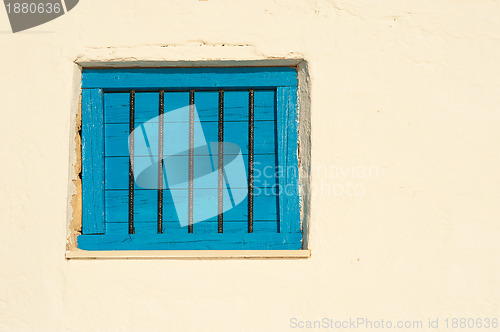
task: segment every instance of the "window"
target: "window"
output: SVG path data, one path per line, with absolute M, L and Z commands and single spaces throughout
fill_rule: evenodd
M 295 250 L 302 248 L 302 233 L 300 217 L 298 167 L 297 84 L 297 70 L 291 67 L 253 67 L 249 68 L 149 68 L 123 69 L 84 69 L 82 73 L 82 234 L 77 238 L 78 248 L 88 250 Z

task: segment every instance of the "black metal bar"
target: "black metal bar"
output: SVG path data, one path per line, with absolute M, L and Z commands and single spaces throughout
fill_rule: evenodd
M 193 233 L 193 192 L 194 170 L 194 94 L 194 90 L 190 90 L 189 93 L 189 173 L 188 196 L 188 233 Z
M 129 150 L 129 213 L 128 217 L 129 227 L 129 234 L 135 234 L 134 221 L 134 159 L 134 140 L 135 118 L 135 91 L 131 89 L 130 94 L 130 103 L 129 126 L 129 135 L 130 139 L 129 144 L 130 145 Z
M 248 233 L 253 233 L 253 189 L 254 171 L 253 167 L 254 159 L 254 90 L 250 88 L 249 93 L 249 131 L 248 140 L 249 138 L 248 147 Z
M 158 193 L 157 191 L 158 199 L 158 206 L 157 229 L 157 233 L 163 233 L 163 175 L 163 149 L 164 133 L 163 135 L 164 125 L 163 121 L 164 113 L 164 91 L 160 89 L 159 96 L 159 128 L 158 151 Z
M 219 114 L 218 121 L 218 233 L 223 233 L 223 174 L 224 170 L 223 159 L 223 151 L 224 129 L 224 90 L 220 89 L 219 92 Z

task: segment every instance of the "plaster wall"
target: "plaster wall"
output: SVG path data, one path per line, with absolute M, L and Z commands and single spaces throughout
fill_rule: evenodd
M 86 0 L 62 17 L 25 32 L 11 34 L 5 10 L 0 10 L 0 227 L 0 331 L 285 331 L 291 329 L 290 318 L 302 320 L 365 318 L 392 320 L 427 320 L 431 317 L 500 317 L 499 214 L 500 157 L 498 152 L 500 113 L 500 2 L 487 0 L 467 1 L 354 0 L 198 1 L 106 1 Z M 164 62 L 218 60 L 259 60 L 276 59 L 304 59 L 308 62 L 309 90 L 302 97 L 310 112 L 310 129 L 303 147 L 310 147 L 310 182 L 312 190 L 308 203 L 308 239 L 312 258 L 283 260 L 70 260 L 64 259 L 73 192 L 74 154 L 79 78 L 77 61 Z

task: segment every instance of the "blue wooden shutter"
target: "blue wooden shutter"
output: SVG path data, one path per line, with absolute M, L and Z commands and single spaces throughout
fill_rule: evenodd
M 302 249 L 298 178 L 297 76 L 295 68 L 277 67 L 270 68 L 123 69 L 83 70 L 82 86 L 83 221 L 83 232 L 78 238 L 78 248 L 89 250 L 251 249 Z M 269 169 L 279 168 L 279 178 L 272 175 L 254 182 L 253 210 L 248 209 L 248 198 L 223 214 L 192 225 L 188 234 L 187 227 L 181 227 L 172 198 L 189 200 L 190 193 L 218 190 L 214 185 L 196 184 L 191 188 L 152 190 L 140 188 L 135 182 L 130 188 L 128 137 L 131 129 L 153 132 L 159 132 L 163 126 L 191 126 L 188 110 L 184 116 L 163 121 L 147 121 L 158 116 L 160 108 L 165 114 L 193 102 L 198 110 L 199 123 L 208 142 L 217 142 L 222 122 L 224 141 L 236 143 L 241 149 L 247 175 L 249 155 L 253 155 L 254 174 L 269 174 Z M 134 156 L 134 163 L 148 162 L 147 158 L 159 160 L 158 153 L 162 153 L 164 158 L 169 156 L 169 146 L 186 143 L 187 137 L 171 134 L 166 130 L 161 139 L 147 142 L 151 156 Z M 251 94 L 254 137 L 253 154 L 249 154 L 249 98 Z M 193 156 L 175 156 L 194 160 L 194 173 L 200 160 L 208 157 L 195 151 Z M 248 232 L 249 211 L 253 211 L 252 234 Z M 223 204 L 231 204 L 231 197 L 223 196 Z M 200 209 L 193 200 L 193 215 Z M 158 214 L 164 221 L 157 227 Z M 133 206 L 133 212 L 129 217 L 129 206 Z M 163 152 L 158 146 L 163 139 Z M 219 116 L 223 111 L 223 123 Z M 133 193 L 132 201 L 128 193 Z M 218 165 L 212 165 L 214 171 Z
M 105 230 L 104 199 L 104 147 L 103 124 L 103 94 L 101 89 L 86 89 L 82 91 L 82 103 L 81 107 L 82 117 L 82 187 L 83 194 L 82 201 L 83 208 L 82 223 L 82 234 L 104 234 Z

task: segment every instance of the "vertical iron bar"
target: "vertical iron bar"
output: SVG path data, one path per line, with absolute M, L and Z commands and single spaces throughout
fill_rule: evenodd
M 253 167 L 254 159 L 254 90 L 250 88 L 249 93 L 249 133 L 248 140 L 249 138 L 248 147 L 248 233 L 253 233 L 253 193 L 254 171 Z
M 219 99 L 218 136 L 218 233 L 223 233 L 223 174 L 224 170 L 223 157 L 223 151 L 224 129 L 224 90 L 220 89 L 219 92 Z
M 134 140 L 135 118 L 135 91 L 131 89 L 130 94 L 130 103 L 129 126 L 129 174 L 129 213 L 128 217 L 129 227 L 129 234 L 135 234 L 134 221 L 134 165 Z
M 193 192 L 194 170 L 194 94 L 195 90 L 190 90 L 189 95 L 189 169 L 188 202 L 188 233 L 193 233 Z
M 163 120 L 164 112 L 164 91 L 160 89 L 159 96 L 159 128 L 158 151 L 158 206 L 157 231 L 159 234 L 163 233 L 163 172 L 163 146 L 164 136 L 163 132 L 164 126 Z

